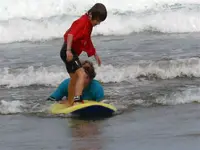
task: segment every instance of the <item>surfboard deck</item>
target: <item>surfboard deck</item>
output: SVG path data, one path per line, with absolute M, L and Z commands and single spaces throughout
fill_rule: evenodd
M 72 106 L 68 107 L 64 104 L 56 103 L 51 105 L 50 112 L 53 114 L 69 114 L 81 116 L 89 116 L 93 117 L 98 116 L 112 116 L 115 111 L 116 113 L 117 109 L 112 105 L 101 102 L 97 102 L 93 101 L 84 100 L 84 103 L 78 103 Z

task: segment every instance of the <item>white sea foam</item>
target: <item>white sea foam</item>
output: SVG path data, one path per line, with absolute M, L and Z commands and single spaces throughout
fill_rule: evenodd
M 166 60 L 153 62 L 149 62 L 138 64 L 128 66 L 120 67 L 109 65 L 104 65 L 100 67 L 96 67 L 97 74 L 96 79 L 101 81 L 105 83 L 114 82 L 130 81 L 134 81 L 140 78 L 149 80 L 156 79 L 171 79 L 179 77 L 191 78 L 192 77 L 200 77 L 200 58 L 189 58 L 191 59 L 170 60 Z M 8 87 L 17 87 L 35 85 L 57 86 L 59 84 L 65 79 L 69 77 L 65 69 L 58 66 L 54 66 L 35 68 L 32 66 L 25 69 L 13 70 L 9 68 L 4 68 L 0 70 L 0 85 L 4 85 Z
M 165 105 L 170 105 L 185 104 L 187 103 L 198 102 L 199 104 L 200 100 L 200 88 L 190 88 L 186 90 L 181 92 L 175 92 L 169 95 L 164 96 L 160 97 L 157 98 L 155 102 L 155 103 Z
M 199 11 L 200 1 L 198 0 L 149 0 L 126 0 L 122 1 L 118 0 L 112 0 L 108 1 L 104 0 L 99 1 L 105 4 L 108 10 L 108 17 L 106 21 L 94 29 L 93 35 L 101 34 L 102 35 L 120 35 L 129 34 L 133 32 L 154 31 L 169 33 L 198 32 L 200 31 L 200 24 Z M 85 1 L 81 0 L 43 0 L 38 1 L 26 0 L 1 0 L 0 5 L 0 43 L 5 43 L 28 40 L 29 41 L 46 40 L 54 38 L 62 38 L 64 33 L 68 28 L 74 19 L 75 19 L 87 11 L 97 0 L 89 0 Z
M 21 108 L 27 106 L 22 102 L 17 100 L 15 101 L 9 101 L 1 100 L 0 103 L 0 114 L 8 114 L 19 113 L 23 112 L 23 108 Z

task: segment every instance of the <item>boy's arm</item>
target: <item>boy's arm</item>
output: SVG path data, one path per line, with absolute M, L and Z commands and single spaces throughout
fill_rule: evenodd
M 85 26 L 85 21 L 80 19 L 76 21 L 75 21 L 70 28 L 70 29 L 67 30 L 64 36 L 65 43 L 67 44 L 66 54 L 67 58 L 68 61 L 72 60 L 73 56 L 71 52 L 72 42 L 75 41 L 83 35 L 79 33 L 83 33 L 80 31 L 83 30 Z
M 94 56 L 95 59 L 99 66 L 101 65 L 101 60 L 97 53 L 96 54 L 96 49 L 95 49 L 91 40 L 91 37 L 88 42 L 88 47 L 87 51 L 88 57 Z
M 72 41 L 75 41 L 82 36 L 84 36 L 80 33 L 82 33 L 81 30 L 83 30 L 85 26 L 86 22 L 85 24 L 85 20 L 82 19 L 80 20 L 81 19 L 77 20 L 74 22 L 73 23 L 70 28 L 71 29 L 68 29 L 64 35 L 64 40 L 67 45 L 68 46 L 69 44 L 69 47 L 66 48 L 71 48 Z
M 96 49 L 95 49 L 91 40 L 91 38 L 89 38 L 88 43 L 88 47 L 86 52 L 87 52 L 88 57 L 94 56 L 96 53 Z
M 50 98 L 52 98 L 56 100 L 57 101 L 63 100 L 62 99 L 65 95 L 67 98 L 68 94 L 68 89 L 69 79 L 67 79 L 63 81 L 58 87 L 50 96 Z

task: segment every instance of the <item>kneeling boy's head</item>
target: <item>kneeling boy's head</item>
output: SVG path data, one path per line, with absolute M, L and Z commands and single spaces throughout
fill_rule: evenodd
M 86 74 L 85 80 L 84 81 L 84 85 L 87 86 L 91 80 L 93 80 L 95 78 L 96 74 L 94 67 L 92 62 L 85 60 L 87 61 L 83 61 L 82 64 L 82 66 Z
M 95 26 L 99 24 L 107 18 L 107 11 L 105 6 L 101 3 L 96 3 L 88 12 L 88 13 L 91 17 L 91 22 L 93 26 Z

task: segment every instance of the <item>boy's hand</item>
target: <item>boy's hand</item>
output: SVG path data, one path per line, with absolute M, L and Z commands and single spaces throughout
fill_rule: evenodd
M 97 55 L 99 54 L 95 54 L 94 56 L 96 61 L 99 67 L 100 65 L 101 67 L 101 60 L 99 56 Z
M 67 58 L 66 58 L 68 62 L 72 60 L 73 59 L 73 55 L 71 51 L 67 50 L 66 54 Z

